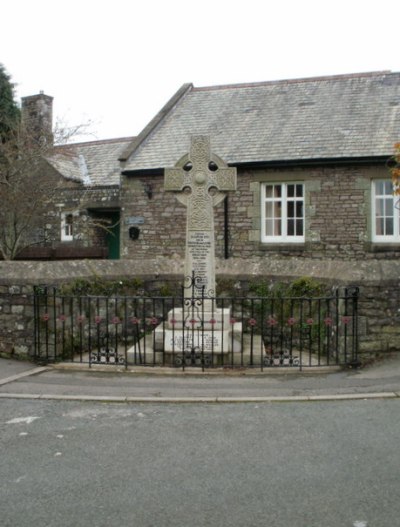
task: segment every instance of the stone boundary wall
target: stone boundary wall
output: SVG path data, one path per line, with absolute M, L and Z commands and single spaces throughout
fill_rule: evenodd
M 32 286 L 17 285 L 16 283 L 12 285 L 0 285 L 0 356 L 8 356 L 22 359 L 32 357 L 34 350 L 34 321 L 33 317 L 34 313 L 33 305 Z
M 381 260 L 357 262 L 346 262 L 333 260 L 322 262 L 314 260 L 297 259 L 268 261 L 256 258 L 250 261 L 238 259 L 217 260 L 217 282 L 224 286 L 224 293 L 227 294 L 230 287 L 246 293 L 249 281 L 291 281 L 298 277 L 309 276 L 319 280 L 329 285 L 345 286 L 356 285 L 360 287 L 359 313 L 360 317 L 360 353 L 365 355 L 400 351 L 400 262 L 386 262 Z M 59 285 L 81 278 L 110 280 L 139 278 L 143 281 L 144 289 L 150 293 L 169 285 L 169 289 L 175 291 L 177 283 L 181 283 L 183 275 L 183 263 L 181 259 L 161 258 L 149 262 L 84 260 L 79 261 L 25 262 L 0 262 L 0 355 L 21 358 L 28 358 L 33 355 L 34 346 L 33 299 L 33 285 Z

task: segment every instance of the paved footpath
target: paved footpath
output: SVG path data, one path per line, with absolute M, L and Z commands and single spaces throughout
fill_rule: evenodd
M 125 402 L 195 402 L 296 401 L 315 401 L 329 399 L 400 398 L 400 353 L 360 370 L 343 370 L 330 372 L 314 370 L 307 372 L 281 370 L 249 371 L 219 373 L 214 372 L 202 373 L 199 369 L 183 372 L 175 370 L 152 368 L 119 371 L 113 366 L 89 369 L 87 365 L 63 364 L 55 366 L 39 367 L 31 363 L 0 358 L 0 398 L 53 399 Z

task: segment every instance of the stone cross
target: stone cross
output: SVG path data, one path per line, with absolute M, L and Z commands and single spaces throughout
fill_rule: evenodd
M 177 162 L 174 168 L 165 169 L 165 177 L 164 186 L 165 190 L 179 192 L 175 197 L 187 207 L 185 270 L 185 278 L 191 277 L 193 271 L 195 277 L 199 279 L 197 283 L 205 287 L 205 296 L 215 296 L 215 251 L 213 207 L 222 201 L 226 195 L 222 192 L 236 190 L 236 168 L 229 168 L 221 158 L 211 153 L 209 136 L 192 136 L 190 151 Z

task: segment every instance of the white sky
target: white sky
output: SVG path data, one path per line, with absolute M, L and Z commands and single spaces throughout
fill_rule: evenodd
M 70 125 L 91 121 L 94 135 L 86 140 L 136 135 L 184 83 L 191 82 L 196 86 L 203 86 L 384 70 L 400 71 L 400 52 L 399 35 L 400 3 L 395 0 L 366 1 L 356 0 L 245 0 L 139 0 L 67 0 L 11 0 L 1 4 L 0 60 L 17 85 L 17 97 L 35 94 L 41 90 L 54 97 L 54 114 Z

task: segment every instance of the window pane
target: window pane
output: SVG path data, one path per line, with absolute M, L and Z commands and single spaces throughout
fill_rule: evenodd
M 287 223 L 287 235 L 290 236 L 294 236 L 295 234 L 295 223 L 293 219 L 289 219 Z
M 384 200 L 385 206 L 385 210 L 384 215 L 389 216 L 393 216 L 393 199 L 391 198 L 387 198 Z
M 274 213 L 273 211 L 273 216 L 277 218 L 280 218 L 282 214 L 282 205 L 280 201 L 273 203 Z
M 387 235 L 393 235 L 393 218 L 386 218 L 385 223 L 386 232 L 384 233 Z
M 267 185 L 265 188 L 265 193 L 266 199 L 272 198 L 280 198 L 282 195 L 282 186 L 280 185 Z
M 379 198 L 380 199 L 376 199 L 376 216 L 382 216 L 384 213 L 384 200 Z
M 267 218 L 271 218 L 275 215 L 273 215 L 273 211 L 274 203 L 272 202 L 266 202 L 265 205 L 265 217 Z
M 73 234 L 73 215 L 71 214 L 69 214 L 65 216 L 65 221 L 64 232 L 66 236 L 72 236 Z
M 281 202 L 275 202 L 271 201 L 273 202 L 266 202 L 265 205 L 265 217 L 268 218 L 280 218 L 281 216 L 281 211 L 282 209 Z
M 281 234 L 281 221 L 277 219 L 275 220 L 269 219 L 271 220 L 266 220 L 265 225 L 265 232 L 266 236 L 280 236 Z
M 382 181 L 379 181 L 375 182 L 375 189 L 376 195 L 381 195 L 385 192 L 383 192 L 384 188 L 384 182 Z
M 385 181 L 384 183 L 383 181 L 384 194 L 387 195 L 391 195 L 393 191 L 392 181 Z
M 383 218 L 376 218 L 376 234 L 379 235 L 383 235 L 384 233 L 384 222 Z
M 296 221 L 296 235 L 299 236 L 303 236 L 303 220 L 301 219 L 297 220 Z
M 296 187 L 296 196 L 298 197 L 302 197 L 303 195 L 303 185 L 301 184 L 297 184 Z
M 295 205 L 293 201 L 289 201 L 287 204 L 287 212 L 288 218 L 293 218 L 295 214 L 294 213 L 294 205 Z
M 267 185 L 265 188 L 265 195 L 267 198 L 272 197 L 273 193 L 273 186 L 271 185 Z
M 287 196 L 290 197 L 294 197 L 295 195 L 295 185 L 291 184 L 290 183 L 287 187 Z
M 273 220 L 266 220 L 265 225 L 265 234 L 268 236 L 272 236 L 274 235 L 273 228 L 273 224 L 274 224 Z
M 296 201 L 296 217 L 298 218 L 302 218 L 303 216 L 303 203 L 302 201 L 298 201 L 297 203 Z

